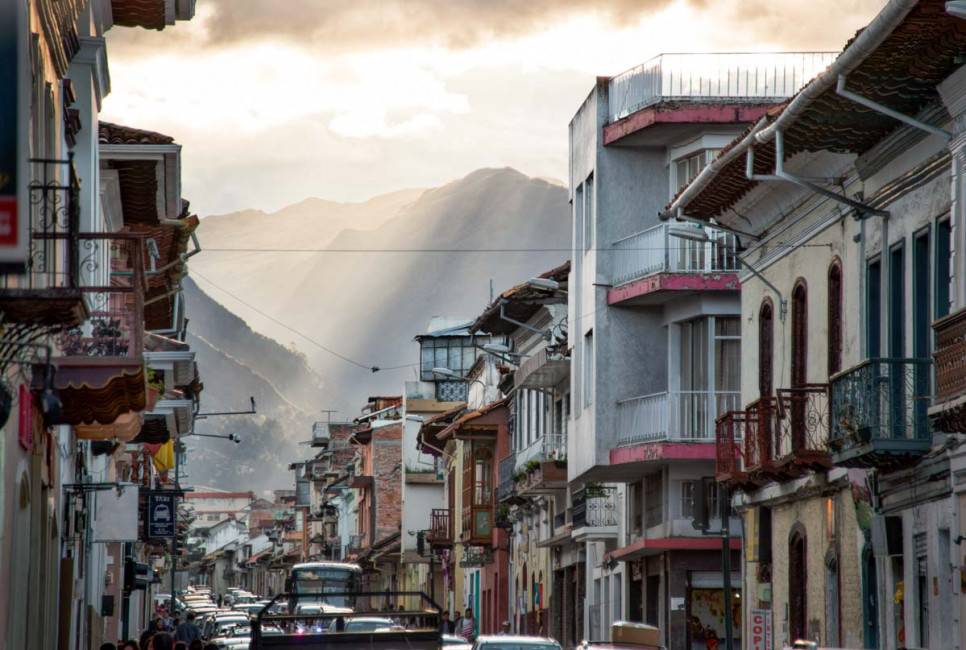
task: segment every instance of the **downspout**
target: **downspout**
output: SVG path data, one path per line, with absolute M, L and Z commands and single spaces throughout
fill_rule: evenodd
M 933 126 L 914 118 L 901 113 L 846 89 L 847 78 L 845 74 L 841 74 L 838 78 L 836 89 L 836 93 L 843 97 L 877 112 L 926 132 L 940 137 L 947 141 L 953 137 L 951 133 L 941 128 Z

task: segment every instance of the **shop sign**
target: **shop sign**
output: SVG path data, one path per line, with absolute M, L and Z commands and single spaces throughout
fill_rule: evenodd
M 755 609 L 750 610 L 749 639 L 749 650 L 772 650 L 772 614 L 771 610 Z

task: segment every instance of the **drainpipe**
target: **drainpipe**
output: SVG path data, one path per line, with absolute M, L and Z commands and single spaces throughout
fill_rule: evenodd
M 941 128 L 933 126 L 914 118 L 901 113 L 846 89 L 847 78 L 846 74 L 839 74 L 835 92 L 843 97 L 877 112 L 931 134 L 937 135 L 947 141 L 952 137 L 951 133 Z

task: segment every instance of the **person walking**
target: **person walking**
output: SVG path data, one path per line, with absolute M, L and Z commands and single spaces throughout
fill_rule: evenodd
M 440 630 L 441 634 L 451 635 L 455 633 L 454 624 L 452 620 L 450 620 L 450 614 L 448 610 L 442 612 L 442 618 L 440 624 Z
M 201 634 L 194 622 L 195 616 L 194 612 L 189 612 L 185 621 L 179 625 L 175 633 L 175 639 L 178 641 L 183 641 L 186 645 L 190 645 L 192 641 L 201 640 Z
M 504 621 L 501 627 L 501 631 L 497 635 L 510 635 L 510 628 L 511 626 L 509 621 Z
M 473 612 L 471 608 L 466 608 L 464 617 L 463 617 L 460 630 L 460 636 L 469 642 L 474 641 L 477 633 L 477 627 L 475 618 L 473 616 Z

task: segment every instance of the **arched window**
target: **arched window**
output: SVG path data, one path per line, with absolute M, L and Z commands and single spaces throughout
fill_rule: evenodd
M 790 535 L 788 555 L 789 563 L 788 586 L 789 632 L 790 636 L 789 640 L 793 642 L 800 639 L 806 639 L 807 603 L 807 586 L 806 541 L 804 528 L 799 524 L 795 524 Z
M 799 279 L 794 287 L 792 295 L 792 333 L 791 388 L 799 387 L 807 383 L 807 341 L 808 337 L 807 326 L 808 319 L 807 314 L 807 289 L 804 280 Z
M 825 591 L 826 595 L 825 610 L 825 646 L 838 647 L 840 643 L 840 586 L 838 560 L 837 554 L 833 551 L 826 557 L 825 566 Z
M 842 273 L 841 264 L 837 258 L 829 267 L 828 276 L 828 376 L 833 375 L 841 370 L 843 339 L 843 322 Z
M 767 299 L 762 303 L 759 313 L 759 392 L 761 396 L 769 396 L 773 394 L 773 359 L 774 337 L 773 309 L 772 302 Z

